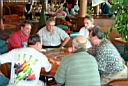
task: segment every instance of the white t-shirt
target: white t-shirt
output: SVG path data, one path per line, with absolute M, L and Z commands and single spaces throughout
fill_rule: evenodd
M 1 55 L 0 56 L 0 60 L 1 64 L 7 63 L 10 62 L 11 64 L 11 76 L 9 84 L 9 86 L 11 85 L 12 86 L 36 86 L 36 85 L 39 80 L 40 73 L 42 66 L 47 72 L 50 71 L 51 67 L 51 65 L 48 61 L 47 57 L 41 53 L 36 50 L 37 49 L 31 48 L 21 48 L 19 49 L 15 49 L 5 54 Z
M 46 27 L 43 27 L 38 33 L 41 39 L 41 43 L 45 46 L 57 46 L 61 44 L 61 41 L 64 41 L 64 39 L 69 37 L 69 36 L 65 31 L 58 27 L 54 26 L 53 29 L 54 31 L 52 33 L 48 31 L 47 31 Z
M 92 0 L 92 6 L 96 6 L 102 3 L 108 1 L 106 0 Z
M 88 29 L 87 29 L 84 27 L 82 27 L 79 32 L 79 35 L 81 35 L 88 39 L 89 38 L 89 33 Z M 86 44 L 87 47 L 85 48 L 91 48 L 92 46 L 89 40 L 87 42 L 87 46 Z

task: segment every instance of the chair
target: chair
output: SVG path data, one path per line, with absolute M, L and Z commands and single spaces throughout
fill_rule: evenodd
M 9 6 L 5 5 L 3 7 L 3 15 L 10 15 L 11 14 L 11 10 Z
M 111 81 L 107 84 L 104 86 L 128 86 L 128 79 L 116 79 L 118 80 L 113 80 Z
M 0 67 L 1 72 L 8 78 L 10 78 L 10 70 L 9 65 L 11 64 L 5 63 L 7 64 L 2 64 Z
M 4 15 L 4 24 L 7 24 L 18 25 L 20 21 L 20 17 L 16 14 L 11 14 L 13 15 Z

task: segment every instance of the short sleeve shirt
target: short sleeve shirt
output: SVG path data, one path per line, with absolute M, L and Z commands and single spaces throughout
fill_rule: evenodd
M 45 46 L 57 46 L 61 44 L 61 41 L 64 41 L 64 39 L 69 37 L 69 35 L 64 31 L 60 28 L 55 26 L 53 27 L 54 31 L 52 33 L 47 31 L 46 27 L 42 28 L 38 33 L 41 39 L 42 44 Z

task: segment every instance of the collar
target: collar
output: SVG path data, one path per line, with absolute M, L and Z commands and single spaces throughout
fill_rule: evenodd
M 84 48 L 81 48 L 77 50 L 76 49 L 75 53 L 82 52 L 86 52 L 88 50 Z

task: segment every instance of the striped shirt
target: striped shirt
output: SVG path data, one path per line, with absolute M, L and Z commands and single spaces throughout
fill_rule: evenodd
M 55 76 L 55 80 L 59 83 L 61 84 L 65 84 L 65 86 L 100 86 L 100 78 L 98 70 L 98 66 L 96 61 L 94 57 L 85 52 L 79 52 L 77 53 L 76 53 L 73 55 L 68 56 L 63 59 L 61 64 Z

